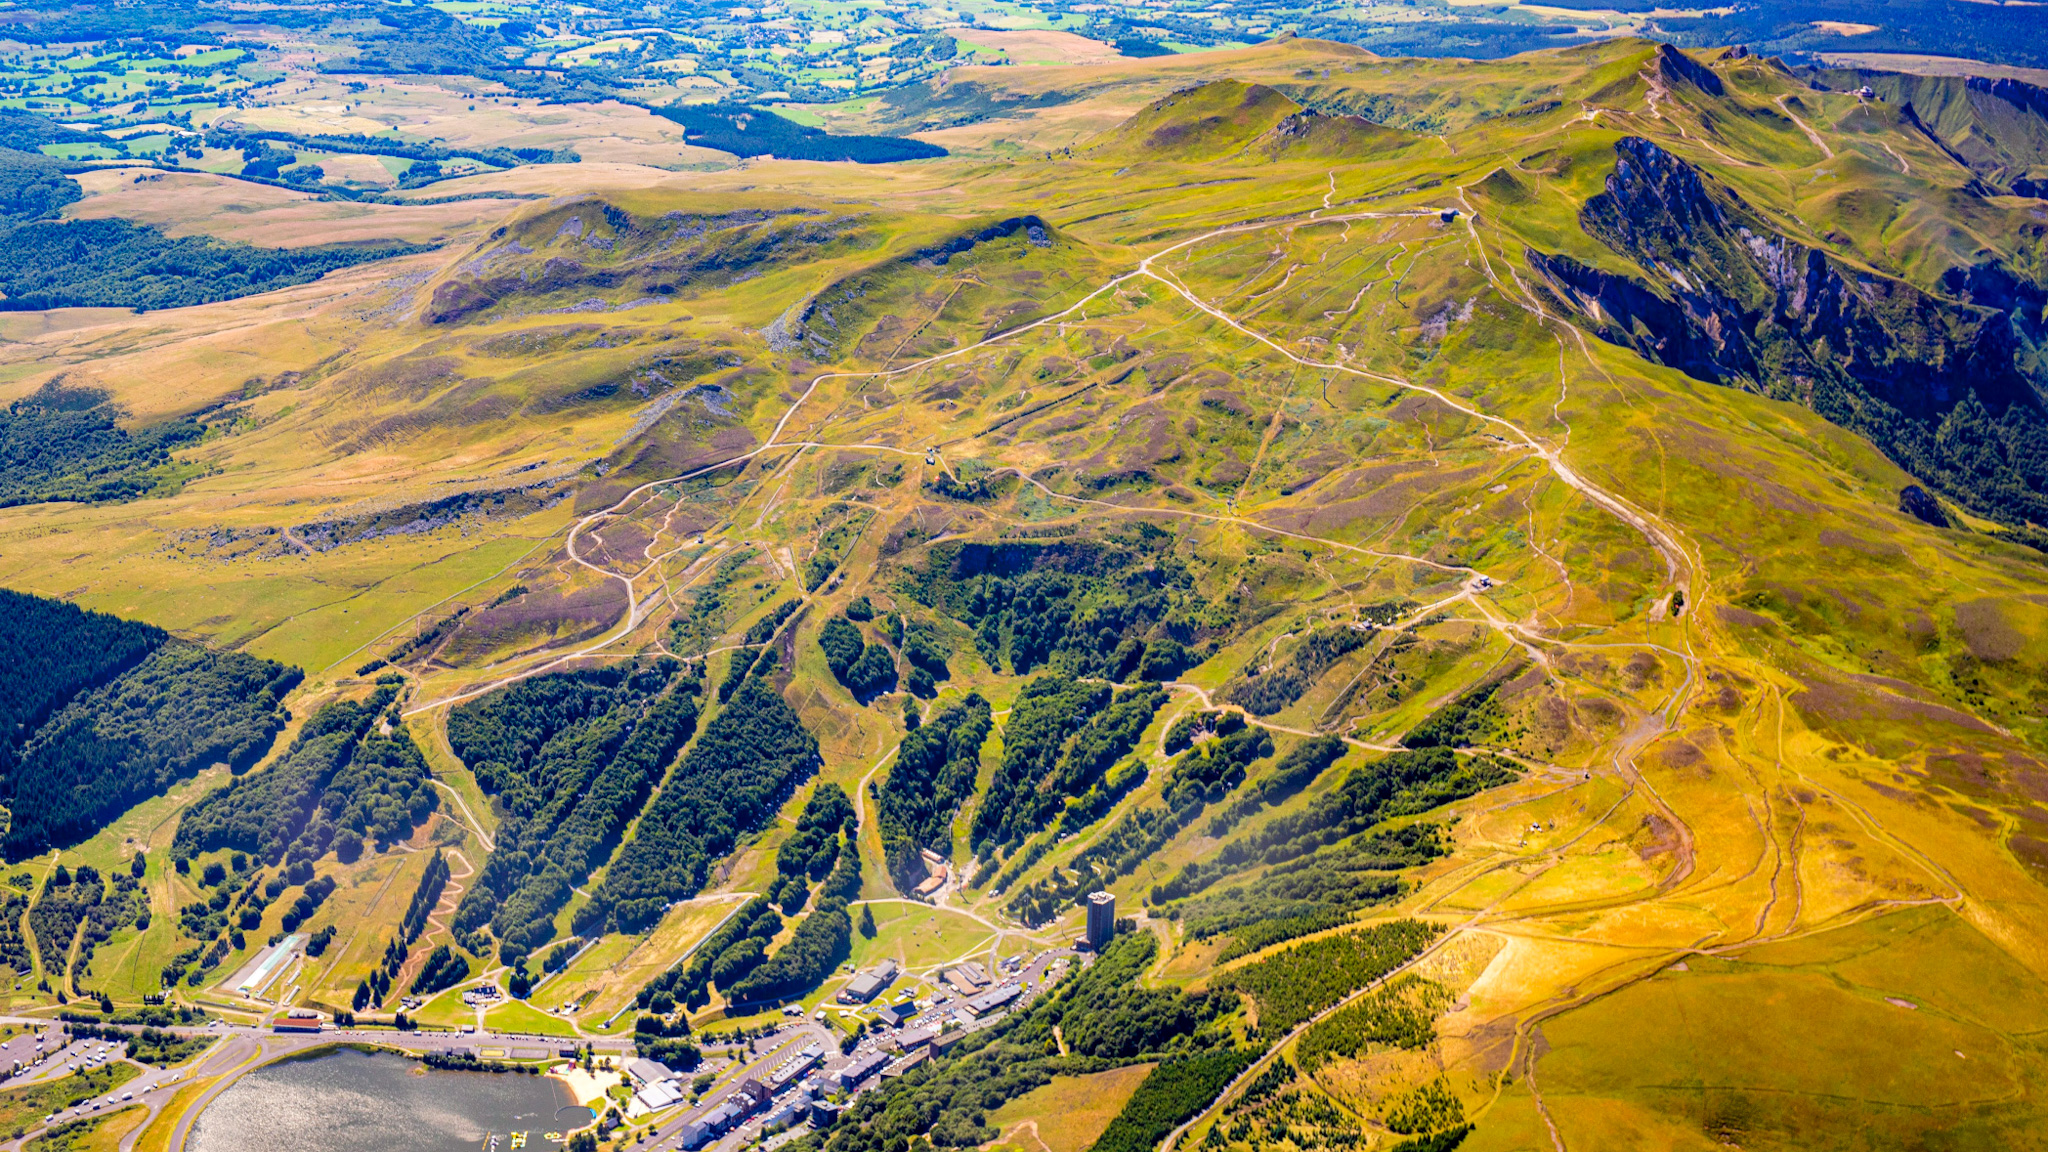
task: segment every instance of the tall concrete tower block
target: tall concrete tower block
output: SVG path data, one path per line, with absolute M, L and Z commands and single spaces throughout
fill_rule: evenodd
M 1097 891 L 1086 898 L 1087 917 L 1085 938 L 1090 947 L 1099 950 L 1109 942 L 1115 932 L 1116 914 L 1115 896 L 1105 891 Z

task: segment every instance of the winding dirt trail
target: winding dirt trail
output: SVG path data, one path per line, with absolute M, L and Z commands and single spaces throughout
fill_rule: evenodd
M 1552 418 L 1565 429 L 1565 439 L 1557 445 L 1512 421 L 1435 387 L 1345 362 L 1303 354 L 1203 298 L 1162 265 L 1172 257 L 1214 240 L 1302 223 L 1439 216 L 1438 208 L 1395 212 L 1330 213 L 1326 207 L 1307 213 L 1218 227 L 1163 247 L 1054 314 L 958 348 L 892 368 L 821 373 L 782 413 L 768 437 L 752 450 L 636 487 L 610 506 L 582 517 L 568 532 L 564 550 L 575 563 L 623 586 L 628 606 L 626 617 L 610 633 L 566 655 L 456 695 L 408 708 L 408 716 L 474 698 L 504 685 L 609 649 L 636 631 L 660 594 L 641 600 L 639 582 L 660 571 L 666 556 L 643 550 L 646 565 L 628 573 L 603 565 L 585 544 L 599 528 L 659 488 L 729 469 L 778 450 L 853 449 L 915 457 L 924 453 L 894 445 L 782 438 L 822 386 L 833 380 L 889 378 L 919 372 L 1071 319 L 1107 293 L 1140 278 L 1158 283 L 1198 312 L 1297 367 L 1351 376 L 1419 394 L 1501 434 L 1499 438 L 1538 458 L 1556 480 L 1645 539 L 1663 560 L 1667 582 L 1688 591 L 1693 605 L 1704 599 L 1705 579 L 1694 556 L 1662 520 L 1592 480 L 1564 458 L 1570 429 L 1554 404 Z M 1679 838 L 1673 864 L 1650 892 L 1619 897 L 1625 903 L 1667 898 L 1693 880 L 1696 864 L 1695 833 L 1642 774 L 1636 759 L 1673 729 L 1701 679 L 1701 664 L 1688 627 L 1686 650 L 1657 646 L 1680 661 L 1686 674 L 1663 705 L 1636 713 L 1609 756 L 1611 771 L 1624 783 L 1622 798 L 1576 837 L 1543 853 L 1554 861 L 1638 795 L 1653 807 Z M 1459 592 L 1425 609 L 1423 616 L 1464 601 L 1474 606 L 1480 620 L 1551 669 L 1543 647 L 1562 643 L 1491 611 L 1481 594 L 1486 586 L 1478 569 L 1279 528 L 1240 514 L 1133 507 L 1058 493 L 1018 469 L 1009 469 L 1043 493 L 1088 513 L 1123 516 L 1160 514 L 1232 526 L 1379 560 L 1409 564 L 1467 578 Z M 1541 322 L 1569 330 L 1589 362 L 1594 358 L 1575 328 L 1541 310 L 1518 280 L 1511 285 L 1499 275 L 1463 197 L 1466 234 L 1489 281 L 1504 297 L 1537 313 Z M 1579 994 L 1526 1014 L 1518 1024 L 1516 1048 L 1524 1076 L 1534 1073 L 1529 1038 L 1540 1021 L 1586 1001 Z M 872 827 L 867 787 L 896 752 L 882 750 L 855 787 L 859 824 Z M 1502 921 L 1495 901 L 1451 928 L 1417 962 L 1472 928 Z M 1214 1112 L 1273 1058 L 1271 1053 L 1164 1143 L 1166 1147 Z M 1527 1081 L 1557 1148 L 1564 1147 L 1532 1078 Z M 1487 862 L 1466 881 L 1529 858 L 1510 855 Z M 1317 1021 L 1380 985 L 1378 981 L 1316 1017 Z M 1348 743 L 1382 752 L 1394 746 L 1347 737 Z M 1566 346 L 1561 335 L 1559 405 L 1565 398 L 1562 361 Z M 1507 919 L 1529 919 L 1549 911 L 1524 909 Z M 1193 685 L 1174 685 L 1198 695 L 1211 708 L 1207 695 Z M 1003 930 L 977 915 L 990 929 Z
M 1111 278 L 1065 308 L 1018 327 L 895 368 L 820 373 L 780 416 L 766 441 L 752 450 L 677 475 L 647 482 L 633 489 L 609 507 L 586 515 L 570 528 L 563 548 L 572 561 L 621 585 L 626 593 L 627 616 L 612 632 L 579 649 L 455 695 L 409 707 L 407 717 L 470 700 L 509 684 L 605 651 L 636 631 L 656 597 L 640 598 L 636 583 L 658 568 L 658 561 L 629 574 L 610 569 L 584 555 L 578 539 L 657 488 L 711 474 L 776 450 L 817 448 L 864 449 L 918 457 L 918 452 L 889 445 L 781 439 L 788 426 L 826 381 L 838 379 L 883 379 L 923 370 L 1063 321 L 1128 281 L 1143 278 L 1162 284 L 1198 310 L 1299 366 L 1343 373 L 1421 393 L 1469 417 L 1508 432 L 1514 440 L 1543 459 L 1559 480 L 1642 534 L 1665 561 L 1668 579 L 1682 586 L 1692 566 L 1683 549 L 1655 519 L 1577 473 L 1556 450 L 1521 427 L 1434 388 L 1391 375 L 1301 355 L 1205 301 L 1154 264 L 1181 251 L 1220 238 L 1303 223 L 1385 219 L 1418 219 L 1443 214 L 1434 207 L 1401 211 L 1368 211 L 1323 215 L 1324 209 L 1227 225 L 1175 242 L 1140 260 L 1134 269 Z M 1163 509 L 1158 511 L 1224 522 L 1340 550 L 1425 565 L 1447 571 L 1474 571 L 1413 556 L 1381 552 L 1347 542 L 1281 529 L 1246 518 Z M 1067 498 L 1127 514 L 1141 510 L 1103 502 Z
M 1417 911 L 1455 921 L 1427 952 L 1387 977 L 1392 978 L 1473 930 L 1537 933 L 1536 922 L 1567 912 L 1589 912 L 1682 899 L 1753 880 L 1768 889 L 1751 922 L 1684 944 L 1657 944 L 1581 976 L 1573 986 L 1518 1009 L 1507 1068 L 1521 1075 L 1555 1150 L 1566 1152 L 1566 1142 L 1536 1079 L 1541 1024 L 1634 984 L 1690 954 L 1724 955 L 1765 942 L 1798 938 L 1840 924 L 1839 918 L 1807 926 L 1799 845 L 1808 828 L 1806 799 L 1793 797 L 1792 781 L 1835 806 L 1862 832 L 1925 871 L 1933 897 L 1871 901 L 1851 911 L 1857 916 L 1932 903 L 1955 905 L 1966 897 L 1955 877 L 1883 824 L 1869 809 L 1795 769 L 1784 756 L 1785 686 L 1770 683 L 1763 703 L 1776 705 L 1780 747 L 1776 758 L 1738 756 L 1757 776 L 1747 815 L 1760 840 L 1754 861 L 1746 854 L 1716 875 L 1711 858 L 1703 873 L 1699 835 L 1645 773 L 1643 758 L 1677 728 L 1705 678 L 1703 648 L 1721 665 L 1741 660 L 1735 649 L 1717 640 L 1712 625 L 1691 623 L 1710 596 L 1710 576 L 1700 549 L 1663 518 L 1604 486 L 1571 463 L 1572 428 L 1564 408 L 1573 395 L 1566 369 L 1571 347 L 1616 389 L 1628 386 L 1609 375 L 1579 328 L 1546 310 L 1506 257 L 1494 261 L 1487 238 L 1502 239 L 1459 189 L 1463 228 L 1476 266 L 1499 296 L 1532 314 L 1558 342 L 1558 392 L 1548 418 L 1532 417 L 1544 435 L 1450 392 L 1352 363 L 1350 351 L 1338 344 L 1334 358 L 1314 345 L 1261 330 L 1255 313 L 1234 313 L 1228 306 L 1256 304 L 1256 298 L 1209 300 L 1180 279 L 1171 265 L 1173 257 L 1217 240 L 1306 224 L 1435 216 L 1440 210 L 1340 213 L 1330 208 L 1338 189 L 1333 171 L 1321 206 L 1307 213 L 1260 219 L 1215 228 L 1162 247 L 1055 313 L 949 351 L 893 367 L 817 374 L 783 412 L 765 440 L 749 451 L 639 486 L 570 527 L 563 548 L 573 563 L 623 586 L 627 615 L 611 632 L 565 655 L 451 697 L 408 708 L 407 716 L 474 698 L 511 682 L 612 650 L 638 630 L 669 587 L 662 564 L 684 548 L 656 554 L 653 540 L 640 553 L 645 565 L 625 572 L 606 564 L 598 532 L 662 487 L 731 469 L 780 450 L 791 453 L 768 477 L 785 477 L 804 451 L 827 448 L 920 458 L 925 452 L 853 437 L 846 443 L 810 438 L 784 439 L 824 385 L 836 380 L 885 380 L 927 370 L 1073 320 L 1105 295 L 1139 279 L 1157 282 L 1195 311 L 1296 367 L 1349 376 L 1419 394 L 1499 434 L 1520 461 L 1534 455 L 1558 482 L 1647 541 L 1665 565 L 1665 583 L 1687 593 L 1681 647 L 1644 643 L 1608 645 L 1544 635 L 1535 617 L 1513 621 L 1482 593 L 1477 569 L 1279 528 L 1237 513 L 1234 502 L 1226 513 L 1128 506 L 1055 492 L 1019 468 L 1003 469 L 1085 516 L 1170 516 L 1245 529 L 1379 560 L 1411 564 L 1468 578 L 1461 590 L 1413 618 L 1466 602 L 1484 623 L 1536 658 L 1549 676 L 1562 676 L 1552 658 L 1559 647 L 1653 649 L 1677 659 L 1684 673 L 1662 702 L 1621 701 L 1627 717 L 1594 771 L 1620 783 L 1619 794 L 1564 840 L 1523 852 L 1506 845 L 1430 881 Z M 1646 806 L 1668 825 L 1674 842 L 1668 864 L 1648 888 L 1582 900 L 1508 906 L 1597 834 L 1611 834 L 1620 816 L 1640 813 Z M 1167 1149 L 1218 1112 L 1302 1031 L 1381 985 L 1385 977 L 1305 1022 L 1161 1144 Z M 1525 873 L 1469 916 L 1448 899 L 1505 868 Z M 874 827 L 867 788 L 897 753 L 893 747 L 880 751 L 855 788 L 857 818 L 864 831 Z M 1669 121 L 1658 104 L 1670 97 L 1651 75 L 1648 113 L 1696 145 L 1739 164 Z M 1836 154 L 1813 128 L 1787 108 L 1781 96 L 1778 106 L 1827 159 Z M 1530 551 L 1556 567 L 1571 600 L 1570 570 L 1538 545 L 1531 506 Z M 1536 800 L 1576 788 L 1579 771 L 1549 768 L 1563 785 Z M 758 526 L 781 498 L 764 483 Z M 1193 684 L 1172 684 L 1215 709 L 1206 692 Z M 651 577 L 663 584 L 659 594 L 642 598 L 642 583 Z M 1350 744 L 1382 752 L 1396 747 L 1347 737 Z M 1905 157 L 1880 141 L 1904 173 L 1912 171 Z M 997 933 L 1013 930 L 968 912 Z M 1408 245 L 1387 257 L 1387 276 Z M 811 437 L 827 432 L 812 413 Z M 1356 310 L 1367 289 L 1362 287 L 1345 312 Z M 1317 733 L 1265 724 L 1306 737 Z M 1496 809 L 1532 802 L 1520 796 Z M 1290 267 L 1272 294 L 1294 277 Z M 1587 121 L 1612 110 L 1587 111 Z M 692 566 L 716 559 L 715 549 Z M 1550 930 L 1544 939 L 1571 939 Z M 1582 372 L 1579 383 L 1599 383 Z
M 588 557 L 578 543 L 581 537 L 605 521 L 621 514 L 650 491 L 724 470 L 776 450 L 817 448 L 866 449 L 915 456 L 922 454 L 896 446 L 873 444 L 844 444 L 805 440 L 783 441 L 783 433 L 826 381 L 843 379 L 885 379 L 922 370 L 1016 338 L 1047 326 L 1055 326 L 1121 285 L 1137 278 L 1158 278 L 1150 270 L 1151 262 L 1208 239 L 1297 222 L 1426 217 L 1437 212 L 1433 208 L 1396 212 L 1358 212 L 1321 217 L 1300 213 L 1226 226 L 1177 242 L 1141 260 L 1135 269 L 1109 279 L 1063 309 L 1020 326 L 947 351 L 892 368 L 819 373 L 781 415 L 765 442 L 750 450 L 676 475 L 642 483 L 607 508 L 587 514 L 569 529 L 563 547 L 571 561 L 605 578 L 620 581 L 626 594 L 627 616 L 608 634 L 572 652 L 458 694 L 407 708 L 402 714 L 408 717 L 463 702 L 509 684 L 605 651 L 636 631 L 656 597 L 642 600 L 635 585 L 657 566 L 652 564 L 630 574 L 608 568 Z
M 1787 103 L 1789 95 L 1780 95 L 1774 100 L 1778 107 L 1820 152 L 1827 159 L 1834 159 L 1835 152 L 1809 124 L 1790 109 Z

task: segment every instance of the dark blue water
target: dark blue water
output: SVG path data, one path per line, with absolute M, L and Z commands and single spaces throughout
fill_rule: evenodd
M 564 1130 L 556 1111 L 575 1104 L 564 1084 L 541 1076 L 431 1070 L 397 1055 L 339 1049 L 320 1056 L 263 1067 L 237 1081 L 202 1112 L 187 1147 L 195 1152 L 478 1152 L 491 1134 L 499 1134 L 498 1152 L 509 1152 L 511 1132 L 527 1132 L 529 1152 L 544 1152 L 553 1146 L 543 1133 Z

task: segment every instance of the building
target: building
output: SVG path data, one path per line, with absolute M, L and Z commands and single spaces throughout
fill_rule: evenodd
M 645 1085 L 673 1079 L 674 1073 L 663 1064 L 649 1059 L 639 1058 L 627 1063 L 626 1073 L 638 1084 Z
M 920 857 L 927 873 L 926 879 L 915 887 L 914 894 L 920 898 L 927 897 L 944 886 L 950 876 L 950 867 L 946 858 L 927 848 L 920 851 Z
M 727 1099 L 729 1103 L 740 1107 L 742 1115 L 751 1115 L 767 1105 L 773 1099 L 773 1091 L 757 1079 L 750 1077 L 742 1082 Z
M 1116 918 L 1115 897 L 1106 891 L 1098 891 L 1086 897 L 1086 941 L 1089 947 L 1098 950 L 1107 944 L 1114 935 Z
M 810 1123 L 814 1129 L 829 1128 L 835 1124 L 843 1110 L 843 1106 L 820 1100 L 813 1100 L 810 1112 Z
M 734 1103 L 729 1100 L 707 1110 L 693 1119 L 685 1122 L 678 1132 L 680 1146 L 686 1149 L 694 1149 L 723 1134 L 735 1125 L 746 1114 Z
M 824 1052 L 822 1045 L 813 1044 L 777 1064 L 768 1077 L 771 1087 L 779 1089 L 801 1077 L 822 1060 Z
M 957 991 L 964 995 L 972 995 L 989 984 L 990 980 L 984 965 L 970 961 L 950 967 L 942 975 L 942 979 Z
M 258 959 L 248 977 L 237 984 L 236 991 L 245 996 L 260 996 L 279 975 L 301 945 L 305 944 L 306 936 L 292 933 L 276 944 L 267 947 L 258 953 Z
M 881 1075 L 885 1078 L 900 1077 L 930 1057 L 930 1051 L 928 1047 L 921 1046 L 915 1051 L 900 1058 L 883 1069 Z
M 881 1069 L 888 1060 L 882 1053 L 870 1053 L 859 1057 L 841 1068 L 824 1073 L 826 1083 L 833 1091 L 844 1092 L 853 1090 Z
M 1020 995 L 1022 991 L 1021 986 L 1015 983 L 1004 983 L 993 988 L 964 1002 L 963 1007 L 972 1016 L 978 1019 L 1003 1008 Z
M 907 1001 L 877 1009 L 877 1017 L 890 1028 L 900 1027 L 917 1013 L 915 1001 Z
M 886 959 L 872 968 L 858 973 L 837 996 L 840 1002 L 849 1004 L 866 1003 L 872 1000 L 888 987 L 896 977 L 898 969 L 894 959 Z
M 800 1093 L 794 1093 L 791 1098 L 781 1103 L 763 1119 L 762 1127 L 763 1131 L 772 1131 L 788 1127 L 808 1117 L 811 1100 Z
M 936 1029 L 928 1028 L 905 1030 L 897 1038 L 898 1048 L 906 1055 L 930 1044 L 937 1035 Z
M 302 1008 L 293 1008 L 280 1020 L 273 1025 L 276 1032 L 320 1032 L 323 1028 L 324 1018 L 316 1011 Z
M 684 1100 L 685 1095 L 682 1089 L 673 1082 L 664 1080 L 649 1084 L 635 1092 L 635 1099 L 650 1112 L 658 1111 L 680 1103 Z

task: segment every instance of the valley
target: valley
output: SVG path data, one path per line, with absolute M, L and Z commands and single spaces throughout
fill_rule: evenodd
M 5 1019 L 230 1033 L 198 1092 L 120 1129 L 118 1146 L 181 1149 L 202 1106 L 257 1063 L 332 1040 L 544 1070 L 630 1052 L 666 1065 L 675 1099 L 600 1088 L 591 1128 L 534 1145 L 1007 1151 L 2023 1146 L 2043 1111 L 2048 767 L 2048 429 L 2042 409 L 2048 98 L 2023 83 L 1806 66 L 1745 49 L 1614 38 L 1492 60 L 1385 56 L 1292 36 L 1241 47 L 1068 65 L 951 67 L 912 126 L 888 107 L 818 104 L 804 148 L 895 149 L 875 163 L 716 153 L 678 133 L 367 193 L 98 159 L 87 172 L 21 162 L 19 227 L 51 234 L 105 220 L 138 245 L 206 240 L 205 263 L 44 276 L 93 305 L 0 312 L 0 569 L 19 684 L 5 692 Z M 819 1060 L 730 1129 L 691 1128 L 811 1042 Z M 315 1040 L 262 1040 L 296 1008 L 334 1026 Z M 1086 942 L 1092 892 L 1114 896 L 1113 939 Z M 565 100 L 569 118 L 629 115 L 596 99 Z

